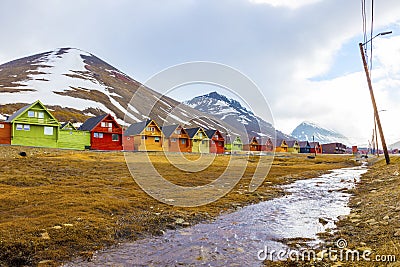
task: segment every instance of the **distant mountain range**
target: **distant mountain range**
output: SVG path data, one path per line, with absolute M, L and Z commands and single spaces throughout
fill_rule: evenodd
M 268 122 L 257 116 L 251 111 L 242 106 L 238 101 L 227 97 L 216 92 L 212 92 L 208 94 L 196 97 L 183 103 L 199 111 L 213 116 L 236 128 L 244 127 L 246 130 L 249 138 L 255 137 L 270 138 L 285 139 L 292 139 L 294 138 L 277 130 Z
M 181 124 L 188 128 L 198 126 L 206 128 L 224 129 L 232 135 L 243 135 L 240 129 L 228 124 L 223 121 L 194 109 L 144 86 L 140 83 L 92 54 L 75 48 L 62 48 L 22 58 L 0 65 L 0 114 L 10 115 L 24 105 L 40 100 L 47 106 L 60 121 L 66 121 L 81 122 L 92 116 L 109 113 L 115 117 L 119 123 L 124 124 L 126 119 L 126 124 L 142 121 L 150 118 L 156 121 L 159 125 L 168 124 Z M 134 94 L 135 96 L 134 102 L 129 104 Z
M 315 140 L 315 142 L 326 143 L 338 142 L 347 145 L 351 143 L 349 139 L 343 135 L 333 130 L 327 129 L 320 126 L 314 123 L 305 121 L 300 124 L 292 131 L 291 135 L 298 140 L 311 141 Z

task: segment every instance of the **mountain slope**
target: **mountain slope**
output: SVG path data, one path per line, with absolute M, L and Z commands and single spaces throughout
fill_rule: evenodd
M 291 135 L 297 138 L 297 140 L 306 141 L 313 141 L 313 135 L 316 142 L 324 143 L 339 142 L 347 145 L 350 143 L 348 138 L 341 134 L 335 131 L 324 128 L 314 123 L 310 122 L 302 122 L 292 131 Z
M 237 101 L 226 97 L 216 92 L 212 92 L 208 94 L 196 97 L 183 103 L 199 111 L 212 115 L 230 125 L 231 125 L 235 128 L 243 127 L 244 126 L 250 138 L 254 136 L 259 137 L 264 137 L 275 138 L 275 134 L 277 139 L 293 139 L 292 137 L 274 129 L 274 128 L 271 124 L 256 116 L 253 112 L 248 110 Z
M 201 126 L 207 128 L 227 129 L 229 133 L 241 134 L 240 129 L 236 129 L 219 120 L 184 105 L 173 99 L 161 95 L 152 89 L 144 87 L 138 82 L 92 54 L 75 48 L 61 48 L 55 50 L 19 59 L 0 65 L 0 112 L 4 114 L 9 115 L 22 105 L 39 99 L 46 105 L 55 111 L 57 118 L 63 121 L 70 120 L 82 122 L 87 117 L 104 113 L 109 113 L 116 117 L 119 123 L 124 123 L 124 117 L 129 124 L 151 118 L 161 125 L 179 123 L 187 127 Z M 135 94 L 135 99 L 131 106 L 129 102 Z

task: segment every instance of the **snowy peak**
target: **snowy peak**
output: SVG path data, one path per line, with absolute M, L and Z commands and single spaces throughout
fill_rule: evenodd
M 11 114 L 21 107 L 34 101 L 39 100 L 52 110 L 54 115 L 61 121 L 83 122 L 89 117 L 108 113 L 115 117 L 117 122 L 124 125 L 141 121 L 151 118 L 160 125 L 181 124 L 187 127 L 200 126 L 206 128 L 225 129 L 229 132 L 242 133 L 239 129 L 234 129 L 222 121 L 193 109 L 171 98 L 164 96 L 140 83 L 92 54 L 76 48 L 61 48 L 22 58 L 0 65 L 0 114 Z
M 292 131 L 291 135 L 297 139 L 301 141 L 313 141 L 313 137 L 316 142 L 325 143 L 339 142 L 348 145 L 349 141 L 347 137 L 333 130 L 322 127 L 315 123 L 306 121 L 301 123 Z
M 248 137 L 261 137 L 285 139 L 291 139 L 291 137 L 275 130 L 271 123 L 265 121 L 257 116 L 251 111 L 242 106 L 238 101 L 227 97 L 216 92 L 211 92 L 211 93 L 193 98 L 193 99 L 183 102 L 187 105 L 199 111 L 212 115 L 221 120 L 235 127 L 239 128 L 244 126 L 247 132 Z

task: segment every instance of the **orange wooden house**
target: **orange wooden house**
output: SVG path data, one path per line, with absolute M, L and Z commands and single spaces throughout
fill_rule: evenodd
M 152 119 L 144 121 L 132 124 L 125 130 L 124 134 L 123 144 L 124 150 L 129 151 L 163 151 L 162 142 L 162 133 L 160 127 Z
M 180 125 L 170 125 L 166 126 L 163 126 L 161 130 L 162 130 L 163 136 L 164 137 L 163 146 L 164 151 L 175 152 L 192 152 L 192 148 L 191 143 L 189 140 L 189 137 L 185 129 Z
M 261 151 L 262 145 L 258 142 L 257 137 L 253 137 L 249 142 L 249 143 L 244 145 L 244 150 L 247 151 L 255 151 L 253 152 Z
M 6 144 L 10 145 L 11 143 L 11 124 L 8 122 L 0 122 L 0 144 Z
M 217 130 L 209 129 L 211 130 L 207 130 L 206 133 L 207 136 L 210 140 L 210 145 L 209 152 L 211 153 L 222 154 L 225 152 L 224 143 L 225 140 L 222 134 Z

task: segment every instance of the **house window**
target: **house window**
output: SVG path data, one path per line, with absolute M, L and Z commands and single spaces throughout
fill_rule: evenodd
M 44 127 L 44 135 L 53 135 L 53 127 Z
M 97 133 L 95 132 L 93 136 L 95 137 L 93 138 L 103 138 L 103 133 Z
M 154 132 L 155 131 L 155 127 L 148 127 L 147 126 L 146 131 Z
M 177 129 L 173 132 L 176 132 L 174 133 L 179 135 L 180 134 L 180 130 L 178 129 Z
M 101 122 L 101 127 L 106 127 L 106 122 Z
M 204 140 L 202 140 L 202 144 L 206 144 L 206 141 Z
M 119 134 L 112 134 L 112 141 L 119 141 Z
M 181 139 L 181 144 L 186 144 L 186 139 Z
M 112 128 L 112 123 L 110 123 L 112 122 L 108 123 L 108 127 L 111 128 Z
M 127 137 L 128 142 L 130 139 L 130 137 Z
M 16 130 L 23 130 L 23 125 L 21 124 L 17 124 L 16 126 Z
M 176 142 L 178 140 L 175 138 L 171 138 L 171 142 Z
M 159 137 L 155 137 L 155 142 L 160 142 L 160 138 Z
M 0 128 L 3 129 L 5 127 L 4 124 L 0 124 Z
M 144 140 L 148 139 L 147 138 L 147 137 L 148 136 L 142 135 L 141 139 Z
M 203 137 L 202 133 L 199 133 L 198 135 L 201 139 Z
M 30 125 L 24 125 L 24 131 L 30 131 Z
M 44 112 L 38 112 L 38 117 L 39 119 L 43 119 L 44 117 Z
M 33 111 L 28 111 L 28 117 L 32 118 L 35 117 L 35 112 Z
M 212 140 L 211 143 L 212 144 L 214 145 L 215 143 L 216 142 Z

